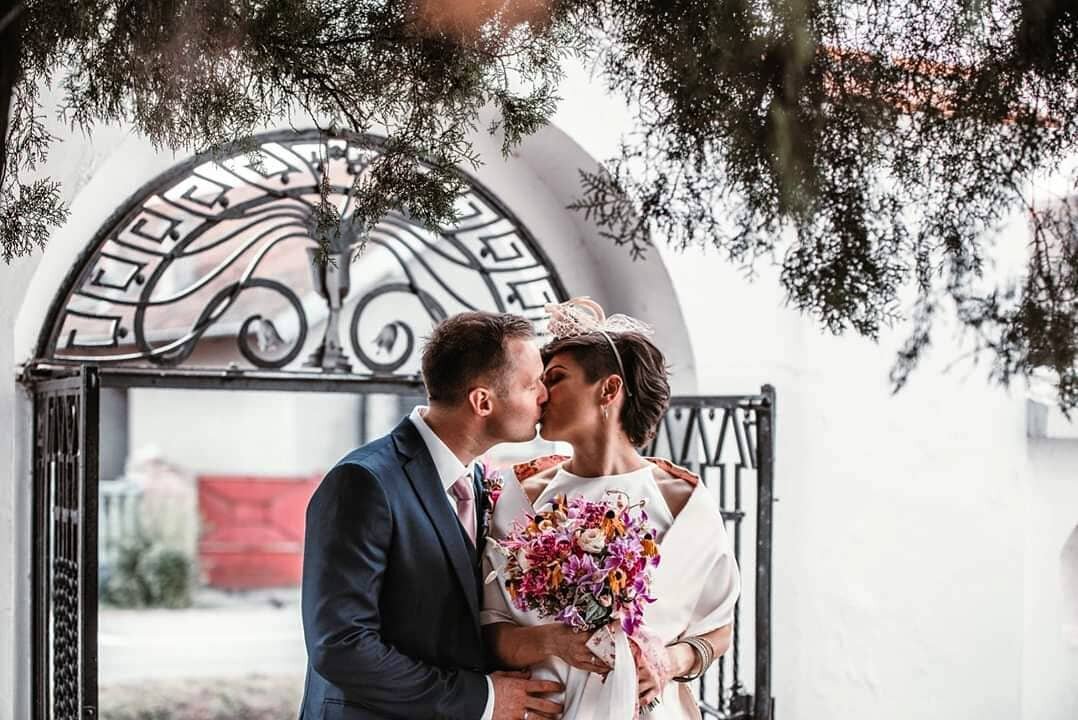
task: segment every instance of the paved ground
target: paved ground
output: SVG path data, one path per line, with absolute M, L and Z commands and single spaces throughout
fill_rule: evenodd
M 297 592 L 242 596 L 200 594 L 195 608 L 183 610 L 119 610 L 102 607 L 99 612 L 99 681 L 101 685 L 156 678 L 194 678 L 231 677 L 255 674 L 276 675 L 303 675 L 306 661 Z

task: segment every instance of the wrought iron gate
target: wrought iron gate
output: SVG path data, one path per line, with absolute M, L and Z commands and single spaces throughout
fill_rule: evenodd
M 33 499 L 34 516 L 33 607 L 33 711 L 35 720 L 89 720 L 97 716 L 97 547 L 98 402 L 99 392 L 98 372 L 93 366 L 82 366 L 66 377 L 39 381 L 34 385 L 34 442 Z
M 68 377 L 35 381 L 34 546 L 34 720 L 91 720 L 97 716 L 97 645 L 98 393 L 101 382 L 113 387 L 156 387 L 374 393 L 414 393 L 421 387 L 415 378 L 300 377 L 295 373 L 229 373 L 173 371 L 167 378 L 140 370 L 83 366 Z M 774 712 L 771 683 L 771 561 L 775 402 L 774 388 L 765 385 L 758 395 L 674 397 L 647 454 L 667 457 L 697 473 L 719 503 L 742 575 L 742 597 L 735 610 L 732 647 L 698 683 L 696 689 L 704 717 L 714 720 L 772 720 Z M 752 608 L 749 622 L 744 608 Z
M 699 681 L 696 689 L 703 717 L 718 720 L 772 720 L 773 700 L 771 693 L 771 561 L 774 443 L 775 393 L 771 386 L 764 386 L 759 395 L 673 398 L 648 454 L 669 458 L 697 473 L 713 494 L 720 507 L 742 576 L 742 596 L 735 609 L 732 647 Z M 742 618 L 745 605 L 753 608 L 752 621 L 746 624 Z

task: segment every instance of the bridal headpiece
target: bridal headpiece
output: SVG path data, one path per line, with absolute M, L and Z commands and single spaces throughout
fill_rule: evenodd
M 619 350 L 610 335 L 615 333 L 634 332 L 649 336 L 653 333 L 652 328 L 639 320 L 623 314 L 615 314 L 607 317 L 601 306 L 589 297 L 584 296 L 571 299 L 562 303 L 545 305 L 545 309 L 549 313 L 548 332 L 556 339 L 561 339 L 596 333 L 601 334 L 607 341 L 613 352 L 623 379 L 627 377 Z M 625 389 L 627 397 L 632 395 L 626 384 Z

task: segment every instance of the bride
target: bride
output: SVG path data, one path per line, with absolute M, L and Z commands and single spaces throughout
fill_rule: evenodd
M 644 458 L 636 451 L 651 439 L 670 401 L 665 357 L 646 336 L 647 326 L 619 314 L 606 319 L 600 306 L 584 297 L 551 307 L 550 331 L 555 339 L 543 348 L 544 380 L 550 394 L 541 419 L 541 434 L 547 440 L 568 442 L 573 448 L 572 458 L 554 456 L 515 466 L 513 476 L 506 479 L 491 516 L 490 531 L 495 540 L 507 534 L 516 520 L 549 504 L 556 495 L 600 500 L 609 489 L 624 492 L 635 502 L 645 498 L 647 512 L 660 544 L 661 563 L 653 570 L 651 592 L 656 601 L 645 607 L 644 625 L 659 640 L 653 653 L 628 652 L 628 643 L 621 634 L 622 647 L 612 670 L 587 647 L 588 634 L 512 606 L 498 568 L 498 550 L 488 543 L 483 573 L 489 573 L 481 619 L 488 644 L 501 666 L 531 670 L 534 678 L 559 680 L 565 687 L 563 719 L 570 720 L 611 719 L 628 720 L 639 715 L 652 720 L 688 720 L 702 717 L 687 682 L 700 676 L 730 645 L 734 608 L 740 589 L 738 570 L 716 501 L 695 475 L 662 460 Z M 526 720 L 546 717 L 531 711 Z

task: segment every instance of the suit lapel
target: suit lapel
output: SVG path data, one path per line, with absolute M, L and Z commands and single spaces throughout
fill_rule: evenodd
M 451 509 L 430 454 L 411 421 L 406 418 L 393 432 L 398 449 L 405 457 L 403 468 L 419 500 L 439 537 L 444 550 L 464 590 L 478 631 L 479 605 L 476 573 L 468 547 L 458 519 Z

